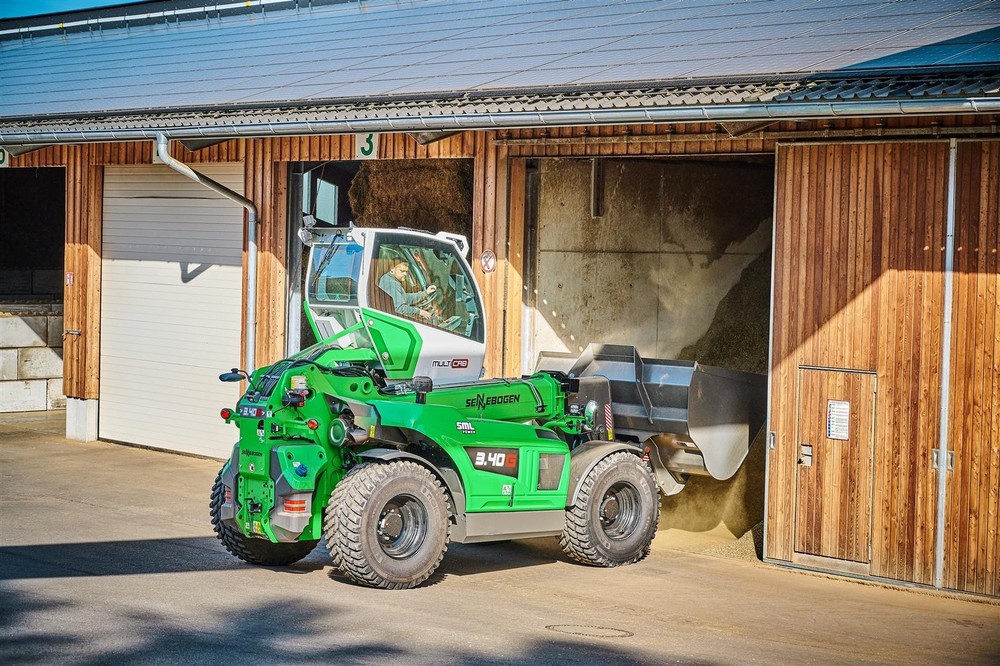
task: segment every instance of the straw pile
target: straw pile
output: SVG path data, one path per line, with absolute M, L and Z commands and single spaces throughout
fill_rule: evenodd
M 347 193 L 357 226 L 383 228 L 408 227 L 436 232 L 441 230 L 471 236 L 472 210 L 472 164 L 470 160 L 448 159 L 428 160 L 384 160 L 363 162 Z

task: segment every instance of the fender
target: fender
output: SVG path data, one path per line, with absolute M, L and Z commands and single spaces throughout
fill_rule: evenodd
M 443 482 L 453 501 L 456 516 L 463 516 L 466 508 L 465 494 L 457 474 L 449 469 L 450 475 L 444 472 L 426 458 L 407 452 L 389 448 L 373 448 L 358 453 L 358 457 L 367 460 L 375 460 L 383 462 L 389 462 L 395 460 L 411 460 L 427 468 L 439 479 Z
M 239 502 L 236 493 L 240 451 L 240 444 L 238 441 L 234 446 L 229 460 L 224 464 L 220 474 L 223 485 L 230 490 L 233 500 L 229 503 L 223 503 L 220 509 L 220 519 L 227 524 L 233 529 L 238 530 L 242 529 L 236 519 L 236 516 L 240 509 Z
M 621 451 L 626 451 L 640 457 L 642 449 L 638 445 L 624 442 L 591 440 L 582 444 L 571 451 L 570 470 L 570 492 L 568 496 L 567 507 L 572 506 L 576 503 L 582 482 L 590 472 L 601 460 L 614 453 Z

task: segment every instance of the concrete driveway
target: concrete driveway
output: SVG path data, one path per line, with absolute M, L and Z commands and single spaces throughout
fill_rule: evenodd
M 208 494 L 219 462 L 103 443 L 83 444 L 63 440 L 58 422 L 6 418 L 0 422 L 0 663 L 97 663 L 122 662 L 491 664 L 838 663 L 1000 663 L 1000 605 L 941 594 L 885 587 L 781 569 L 757 563 L 681 552 L 657 537 L 651 556 L 638 565 L 607 570 L 578 566 L 563 556 L 553 538 L 475 546 L 451 545 L 439 571 L 426 587 L 398 593 L 355 587 L 332 570 L 322 546 L 295 567 L 262 569 L 235 561 L 215 541 L 208 518 Z

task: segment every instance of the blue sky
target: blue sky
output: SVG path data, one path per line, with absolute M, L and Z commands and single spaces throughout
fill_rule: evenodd
M 130 0 L 0 0 L 0 19 L 30 16 L 60 12 L 122 4 L 126 4 Z

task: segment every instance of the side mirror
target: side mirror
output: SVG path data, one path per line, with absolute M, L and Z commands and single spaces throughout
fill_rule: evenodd
M 244 380 L 244 375 L 236 369 L 233 369 L 232 371 L 220 374 L 219 380 L 223 382 L 238 382 Z

